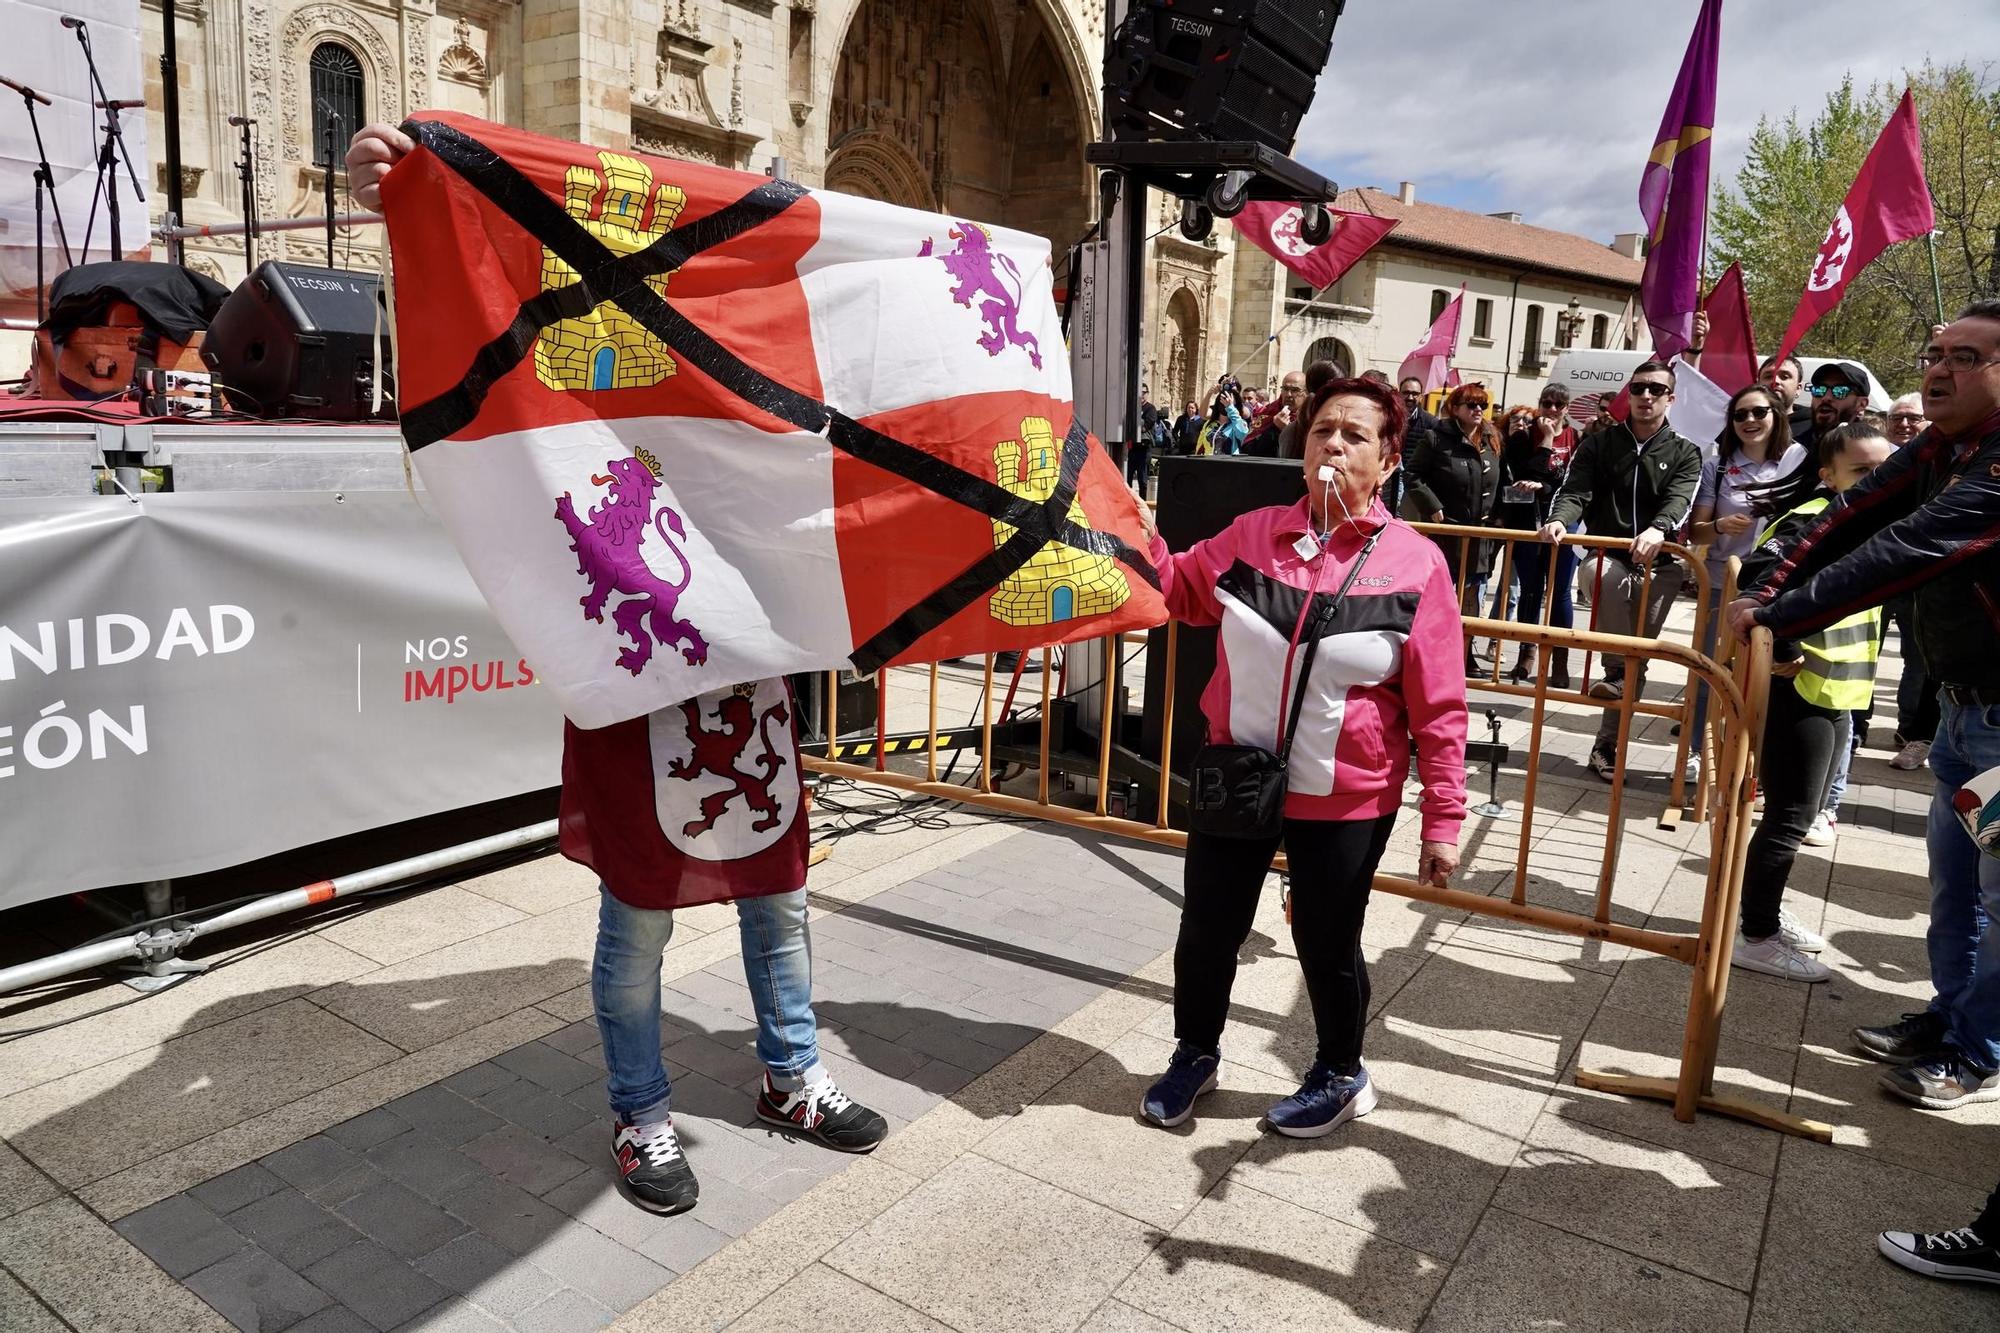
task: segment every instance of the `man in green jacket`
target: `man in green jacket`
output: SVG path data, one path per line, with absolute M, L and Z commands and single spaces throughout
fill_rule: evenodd
M 1569 527 L 1581 518 L 1589 535 L 1628 539 L 1628 551 L 1601 550 L 1579 570 L 1595 601 L 1596 630 L 1657 639 L 1684 576 L 1679 561 L 1659 555 L 1664 542 L 1687 521 L 1703 464 L 1699 447 L 1673 430 L 1666 419 L 1674 397 L 1674 371 L 1668 363 L 1647 360 L 1634 371 L 1628 383 L 1629 419 L 1582 440 L 1541 535 L 1545 541 L 1559 542 Z M 1606 655 L 1604 677 L 1590 687 L 1592 697 L 1619 701 L 1629 688 L 1635 700 L 1644 696 L 1645 659 L 1635 661 L 1628 672 L 1624 658 Z M 1618 713 L 1606 708 L 1590 755 L 1589 768 L 1607 782 L 1614 780 Z M 1638 618 L 1642 594 L 1646 605 L 1643 626 Z M 1644 572 L 1650 564 L 1653 570 L 1649 590 Z

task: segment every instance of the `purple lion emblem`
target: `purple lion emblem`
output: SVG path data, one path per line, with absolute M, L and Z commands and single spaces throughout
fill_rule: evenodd
M 1017 266 L 1009 256 L 992 248 L 989 231 L 977 223 L 959 220 L 946 234 L 956 244 L 950 253 L 936 256 L 957 282 L 950 299 L 970 309 L 976 297 L 982 299 L 977 311 L 988 329 L 977 341 L 991 356 L 999 356 L 1009 344 L 1026 349 L 1032 366 L 1038 370 L 1043 365 L 1037 337 L 1018 328 L 1022 297 L 1022 280 Z M 918 257 L 932 257 L 933 242 L 926 237 Z
M 592 476 L 592 484 L 609 488 L 603 502 L 589 509 L 588 522 L 578 516 L 570 492 L 556 499 L 555 517 L 569 530 L 580 573 L 590 582 L 590 592 L 578 600 L 587 618 L 602 624 L 605 605 L 613 592 L 627 596 L 611 613 L 619 632 L 633 641 L 619 652 L 618 663 L 636 677 L 652 657 L 656 643 L 662 648 L 680 645 L 689 665 L 702 665 L 708 656 L 708 643 L 689 621 L 675 618 L 679 596 L 691 580 L 691 564 L 673 538 L 686 536 L 680 515 L 663 504 L 656 517 L 652 507 L 659 485 L 659 465 L 648 451 L 640 449 L 635 458 L 615 458 L 606 464 L 607 475 Z M 683 566 L 679 582 L 668 582 L 653 571 L 640 551 L 649 525 Z

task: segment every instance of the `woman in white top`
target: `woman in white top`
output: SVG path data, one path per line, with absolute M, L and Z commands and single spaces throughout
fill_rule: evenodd
M 1806 456 L 1806 446 L 1790 441 L 1784 408 L 1770 391 L 1758 384 L 1739 390 L 1730 400 L 1715 457 L 1705 463 L 1689 520 L 1692 542 L 1707 547 L 1706 564 L 1710 585 L 1708 616 L 1701 651 L 1714 654 L 1727 560 L 1731 557 L 1743 558 L 1755 545 L 1760 521 L 1751 510 L 1755 488 L 1789 474 Z M 1689 779 L 1693 779 L 1708 702 L 1706 688 L 1698 690 L 1690 742 Z

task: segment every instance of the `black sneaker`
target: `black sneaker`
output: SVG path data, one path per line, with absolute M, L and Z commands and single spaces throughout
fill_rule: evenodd
M 1926 1276 L 1948 1280 L 2000 1284 L 2000 1251 L 1967 1226 L 1947 1233 L 1919 1234 L 1889 1231 L 1878 1234 L 1878 1251 L 1896 1264 Z
M 1613 752 L 1605 748 L 1593 746 L 1586 764 L 1590 771 L 1606 782 L 1614 782 L 1616 777 L 1616 761 Z
M 888 1131 L 885 1117 L 851 1100 L 828 1076 L 794 1091 L 777 1090 L 767 1070 L 756 1108 L 760 1120 L 803 1134 L 835 1150 L 852 1153 L 869 1153 L 880 1144 Z
M 674 1215 L 693 1209 L 698 1199 L 699 1185 L 683 1152 L 670 1118 L 655 1123 L 639 1125 L 615 1124 L 612 1149 L 620 1192 L 638 1207 L 661 1215 Z
M 1877 1027 L 1860 1027 L 1854 1030 L 1853 1039 L 1858 1052 L 1873 1060 L 1900 1065 L 1932 1058 L 1946 1049 L 1948 1026 L 1942 1016 L 1927 1010 L 1903 1015 L 1901 1021 Z

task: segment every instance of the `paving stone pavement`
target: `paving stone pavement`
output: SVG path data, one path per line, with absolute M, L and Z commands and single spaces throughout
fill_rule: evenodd
M 1921 1282 L 1872 1256 L 1876 1228 L 1961 1225 L 2000 1171 L 2000 1106 L 1924 1114 L 1887 1099 L 1845 1032 L 1923 1002 L 1921 807 L 1928 777 L 1887 768 L 1887 709 L 1858 764 L 1837 847 L 1801 857 L 1789 904 L 1829 939 L 1836 980 L 1812 989 L 1734 975 L 1717 1087 L 1834 1123 L 1833 1145 L 1808 1144 L 1711 1116 L 1682 1126 L 1662 1107 L 1581 1090 L 1579 1067 L 1671 1075 L 1679 1054 L 1687 969 L 1622 949 L 1376 894 L 1363 941 L 1375 984 L 1366 1049 L 1383 1104 L 1335 1136 L 1304 1145 L 1262 1133 L 1257 1119 L 1312 1057 L 1309 1009 L 1275 895 L 1266 894 L 1241 962 L 1221 1087 L 1171 1135 L 1137 1125 L 1131 1107 L 1171 1047 L 1170 960 L 1182 868 L 1178 854 L 955 811 L 889 835 L 845 838 L 813 875 L 815 967 L 823 1050 L 845 1087 L 891 1117 L 892 1137 L 869 1158 L 836 1156 L 756 1124 L 753 1024 L 728 907 L 689 911 L 668 953 L 662 1044 L 703 1201 L 692 1215 L 662 1220 L 628 1206 L 610 1185 L 601 1060 L 586 987 L 594 886 L 553 857 L 373 909 L 101 1018 L 102 995 L 62 1002 L 13 1026 L 74 1016 L 75 1026 L 0 1045 L 0 1329 L 148 1329 L 957 1329 L 1205 1330 L 1238 1328 L 1864 1330 L 1909 1326 L 2000 1327 L 2000 1294 Z M 1699 918 L 1706 829 L 1652 825 L 1672 744 L 1662 720 L 1639 728 L 1613 908 L 1616 919 L 1687 932 Z M 1579 768 L 1596 714 L 1567 708 L 1550 716 L 1531 846 L 1530 901 L 1586 907 L 1607 834 L 1605 790 Z M 1512 866 L 1521 824 L 1513 815 L 1469 823 L 1462 884 L 1495 892 Z M 1519 747 L 1528 729 L 1517 702 L 1492 700 L 1506 742 Z M 1405 870 L 1417 846 L 1406 817 L 1384 867 Z M 1517 763 L 1498 786 L 1516 812 L 1524 790 Z
M 754 1056 L 755 1020 L 737 956 L 675 979 L 665 990 L 662 1043 L 674 1082 L 673 1110 L 703 1191 L 695 1214 L 663 1219 L 629 1206 L 612 1185 L 601 1051 L 593 1020 L 576 1021 L 117 1220 L 115 1229 L 240 1329 L 493 1328 L 554 1331 L 602 1327 L 850 1162 L 758 1123 L 752 1109 L 762 1070 Z M 1177 857 L 1045 835 L 1008 838 L 977 864 L 940 868 L 813 923 L 821 1048 L 846 1090 L 905 1126 L 1171 945 L 1178 912 Z

